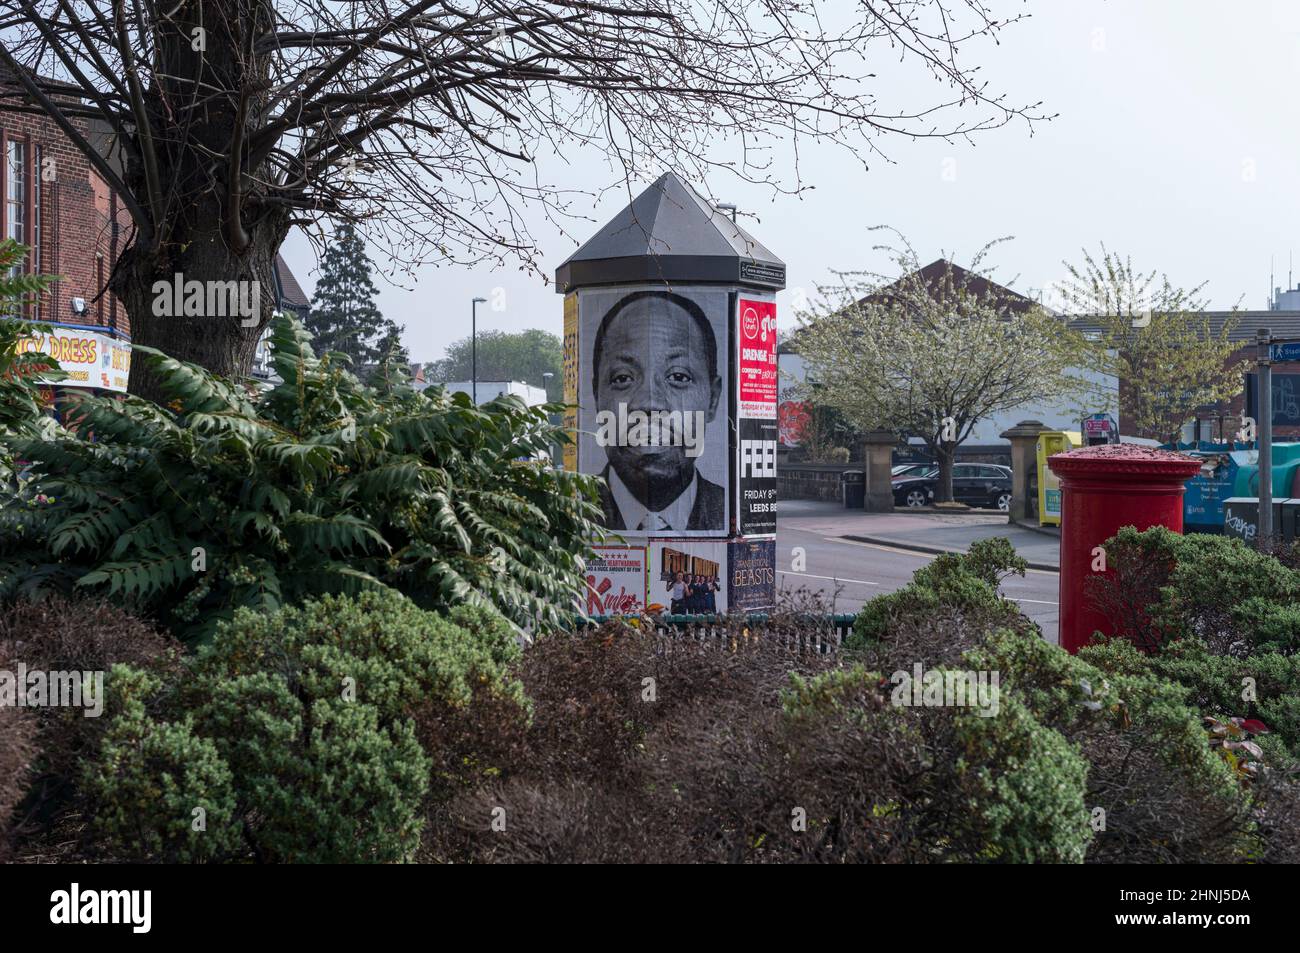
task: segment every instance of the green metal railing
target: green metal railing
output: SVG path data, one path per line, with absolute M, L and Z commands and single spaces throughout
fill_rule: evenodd
M 828 654 L 838 653 L 844 639 L 852 630 L 856 614 L 812 615 L 752 613 L 743 616 L 720 614 L 574 617 L 574 628 L 594 627 L 619 618 L 660 636 L 733 645 L 760 640 L 774 642 L 794 651 Z

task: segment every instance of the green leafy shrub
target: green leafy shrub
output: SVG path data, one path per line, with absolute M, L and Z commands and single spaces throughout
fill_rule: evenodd
M 507 670 L 519 652 L 512 629 L 502 617 L 476 607 L 458 607 L 445 616 L 423 610 L 407 598 L 389 591 L 367 591 L 354 598 L 330 596 L 285 608 L 270 617 L 245 610 L 221 630 L 221 638 L 197 650 L 187 694 L 200 699 L 221 680 L 265 673 L 277 675 L 298 698 L 340 698 L 348 679 L 358 702 L 375 707 L 386 723 L 412 715 L 423 701 L 433 697 L 457 705 L 468 704 L 475 684 L 492 683 L 522 699 L 521 690 L 507 679 Z
M 509 623 L 476 607 L 459 607 L 445 617 L 423 610 L 398 593 L 379 589 L 354 598 L 329 596 L 267 615 L 241 608 L 189 662 L 182 678 L 130 683 L 129 704 L 113 710 L 91 793 L 99 801 L 114 848 L 177 853 L 175 808 L 190 787 L 170 791 L 171 756 L 193 747 L 200 764 L 218 764 L 234 799 L 233 819 L 222 817 L 239 845 L 220 844 L 226 854 L 269 862 L 389 862 L 410 859 L 419 845 L 425 797 L 432 782 L 446 788 L 445 752 L 422 749 L 420 725 L 436 713 L 457 712 L 490 697 L 526 716 L 526 705 L 518 685 L 506 673 L 519 654 Z M 132 816 L 128 808 L 147 789 L 170 792 L 157 811 Z
M 1005 578 L 1011 575 L 1024 576 L 1028 566 L 1028 562 L 1017 554 L 1009 539 L 1002 536 L 975 541 L 961 560 L 965 569 L 992 585 L 996 586 Z
M 1003 537 L 975 542 L 967 554 L 941 554 L 915 573 L 912 582 L 896 591 L 876 597 L 865 604 L 855 618 L 853 631 L 846 641 L 848 648 L 861 649 L 887 639 L 895 627 L 909 623 L 926 624 L 943 607 L 966 612 L 993 613 L 1007 623 L 1019 614 L 1014 605 L 1002 600 L 998 593 L 998 586 L 1002 578 L 1012 573 L 1023 575 L 1027 564 Z
M 56 276 L 29 275 L 21 269 L 30 249 L 6 237 L 0 243 L 0 437 L 39 437 L 54 427 L 53 420 L 43 414 L 35 379 L 57 380 L 64 376 L 56 360 L 40 350 L 19 350 L 20 344 L 29 337 L 50 332 L 48 325 L 20 320 L 17 316 L 24 298 L 40 293 L 54 281 Z M 14 455 L 6 443 L 0 442 L 0 493 L 9 493 L 17 488 Z
M 144 861 L 199 862 L 219 859 L 238 849 L 240 838 L 235 822 L 235 801 L 230 771 L 211 741 L 195 735 L 189 718 L 169 723 L 156 721 L 146 710 L 146 701 L 160 688 L 157 677 L 119 665 L 109 674 L 107 706 L 113 713 L 97 758 L 88 765 L 83 780 L 85 795 L 95 804 L 94 829 L 104 838 L 100 848 L 117 857 Z
M 938 611 L 940 604 L 940 596 L 929 588 L 911 583 L 895 591 L 878 596 L 865 603 L 856 615 L 852 631 L 845 640 L 846 648 L 862 649 L 885 638 L 891 628 L 898 620 L 912 618 L 924 618 Z
M 187 636 L 207 636 L 241 606 L 265 613 L 318 594 L 393 588 L 432 610 L 467 604 L 498 608 L 518 624 L 557 625 L 570 613 L 590 540 L 601 535 L 593 478 L 555 470 L 531 458 L 567 437 L 547 419 L 557 407 L 528 408 L 515 398 L 501 398 L 482 408 L 435 388 L 419 393 L 403 385 L 366 387 L 328 356 L 318 359 L 296 320 L 282 316 L 274 322 L 271 344 L 279 384 L 257 393 L 146 348 L 136 347 L 134 359 L 147 362 L 170 401 L 163 407 L 138 399 L 86 398 L 81 406 L 94 442 L 64 431 L 47 440 L 9 438 L 9 447 L 33 463 L 34 477 L 23 489 L 23 500 L 46 499 L 40 507 L 9 507 L 0 517 L 0 599 L 25 584 L 40 591 L 77 587 L 107 594 Z
M 1080 862 L 1091 836 L 1083 796 L 1088 765 L 1060 735 L 1041 725 L 1018 699 L 999 694 L 997 714 L 990 716 L 965 707 L 910 708 L 887 705 L 880 694 L 881 676 L 856 665 L 809 679 L 795 678 L 783 696 L 784 710 L 792 719 L 824 729 L 829 722 L 844 718 L 866 733 L 896 734 L 896 741 L 915 747 L 908 778 L 895 795 L 894 810 L 913 818 L 914 830 L 895 832 L 911 838 L 927 833 L 920 850 L 937 858 L 971 861 L 1024 862 Z
M 954 859 L 1016 863 L 1073 863 L 1081 861 L 1092 834 L 1083 797 L 1088 765 L 1064 738 L 1040 724 L 1022 702 L 1000 693 L 996 715 L 949 707 L 897 707 L 871 695 L 879 690 L 882 677 L 859 666 L 826 673 L 811 680 L 795 679 L 783 698 L 786 713 L 799 721 L 813 719 L 822 727 L 846 717 L 867 732 L 891 732 L 890 721 L 911 723 L 904 736 L 931 743 L 916 752 L 920 757 L 910 765 L 912 776 L 898 797 L 907 814 L 932 816 L 917 827 L 934 838 L 924 849 Z
M 1256 551 L 1239 540 L 1202 534 L 1181 535 L 1159 526 L 1141 532 L 1126 526 L 1104 544 L 1109 573 L 1092 577 L 1089 594 L 1110 622 L 1111 634 L 1124 637 L 1140 647 L 1152 650 L 1176 638 L 1195 637 L 1207 643 L 1215 653 L 1244 655 L 1259 649 L 1290 653 L 1300 647 L 1300 613 L 1294 606 L 1300 598 L 1300 574 L 1270 555 Z
M 1029 708 L 1012 695 L 1001 695 L 998 715 L 988 718 L 965 710 L 956 715 L 958 759 L 955 764 L 969 813 L 950 822 L 958 828 L 968 825 L 974 830 L 966 836 L 984 842 L 986 859 L 1014 863 L 1075 863 L 1083 860 L 1092 835 L 1085 798 L 1088 764 L 1065 738 L 1036 720 Z
M 998 671 L 1003 692 L 1021 701 L 1039 722 L 1076 747 L 1087 761 L 1087 806 L 1104 812 L 1104 825 L 1089 846 L 1089 861 L 1206 862 L 1238 860 L 1249 845 L 1250 821 L 1247 801 L 1225 764 L 1209 750 L 1199 712 L 1187 705 L 1185 690 L 1151 671 L 1148 660 L 1128 642 L 1119 640 L 1073 656 L 1041 640 L 1001 631 L 966 656 L 967 666 Z
M 455 759 L 431 744 L 424 726 L 435 719 L 448 719 L 472 705 L 500 705 L 523 719 L 527 709 L 521 690 L 506 674 L 519 653 L 512 630 L 502 617 L 475 607 L 459 607 L 442 618 L 393 593 L 368 592 L 353 600 L 329 597 L 264 618 L 245 611 L 211 645 L 200 648 L 187 694 L 197 703 L 197 722 L 217 743 L 236 775 L 237 785 L 260 805 L 250 836 L 263 859 L 324 860 L 331 857 L 401 859 L 410 855 L 419 841 L 421 802 L 433 779 L 435 794 L 443 794 L 459 774 L 456 762 L 482 753 L 459 750 Z M 348 688 L 355 692 L 355 702 L 339 700 Z
M 1300 655 L 1284 655 L 1274 652 L 1258 652 L 1246 657 L 1216 655 L 1199 639 L 1184 639 L 1168 644 L 1161 653 L 1146 662 L 1150 671 L 1185 688 L 1189 702 L 1206 715 L 1256 718 L 1268 726 L 1275 739 L 1289 747 L 1292 759 L 1300 754 Z

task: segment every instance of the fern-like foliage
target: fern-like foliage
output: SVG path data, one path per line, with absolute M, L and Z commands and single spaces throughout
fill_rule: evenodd
M 4 239 L 0 244 L 0 437 L 35 436 L 43 432 L 50 422 L 43 414 L 36 384 L 37 379 L 52 381 L 64 376 L 57 361 L 42 351 L 28 346 L 31 342 L 50 330 L 48 326 L 23 321 L 21 315 L 24 302 L 42 292 L 55 280 L 55 276 L 35 275 L 13 270 L 26 260 L 29 249 L 11 239 Z M 6 497 L 17 487 L 13 456 L 0 444 L 0 493 Z
M 553 470 L 532 458 L 564 437 L 546 418 L 558 407 L 529 408 L 516 398 L 501 398 L 479 409 L 436 388 L 420 393 L 393 379 L 369 388 L 329 356 L 316 357 L 308 334 L 293 317 L 277 317 L 270 344 L 280 383 L 259 393 L 148 348 L 136 348 L 132 359 L 146 361 L 157 375 L 166 398 L 163 406 L 133 398 L 86 398 L 79 433 L 61 429 L 52 435 L 10 434 L 9 448 L 33 467 L 20 499 L 0 511 L 0 597 L 77 587 L 94 590 L 160 620 L 184 638 L 200 639 L 241 605 L 268 612 L 311 595 L 393 587 L 431 610 L 466 604 L 494 606 L 520 626 L 561 626 L 571 612 L 600 516 L 592 478 Z

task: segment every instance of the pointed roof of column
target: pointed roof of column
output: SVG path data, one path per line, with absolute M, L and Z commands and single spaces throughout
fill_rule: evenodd
M 785 264 L 766 247 L 671 171 L 656 180 L 556 269 L 556 290 L 561 293 L 592 285 L 661 281 L 682 283 L 707 282 L 750 285 L 775 291 L 785 287 Z

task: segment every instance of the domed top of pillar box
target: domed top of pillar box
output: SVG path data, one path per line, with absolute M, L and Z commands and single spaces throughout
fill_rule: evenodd
M 1078 448 L 1048 457 L 1047 464 L 1054 473 L 1063 479 L 1110 479 L 1144 483 L 1182 483 L 1197 473 L 1201 467 L 1201 461 L 1181 453 L 1131 444 L 1110 444 Z
M 776 290 L 785 288 L 786 265 L 766 247 L 674 173 L 667 172 L 649 186 L 556 269 L 556 290 L 562 294 L 588 286 L 647 282 L 718 283 Z

